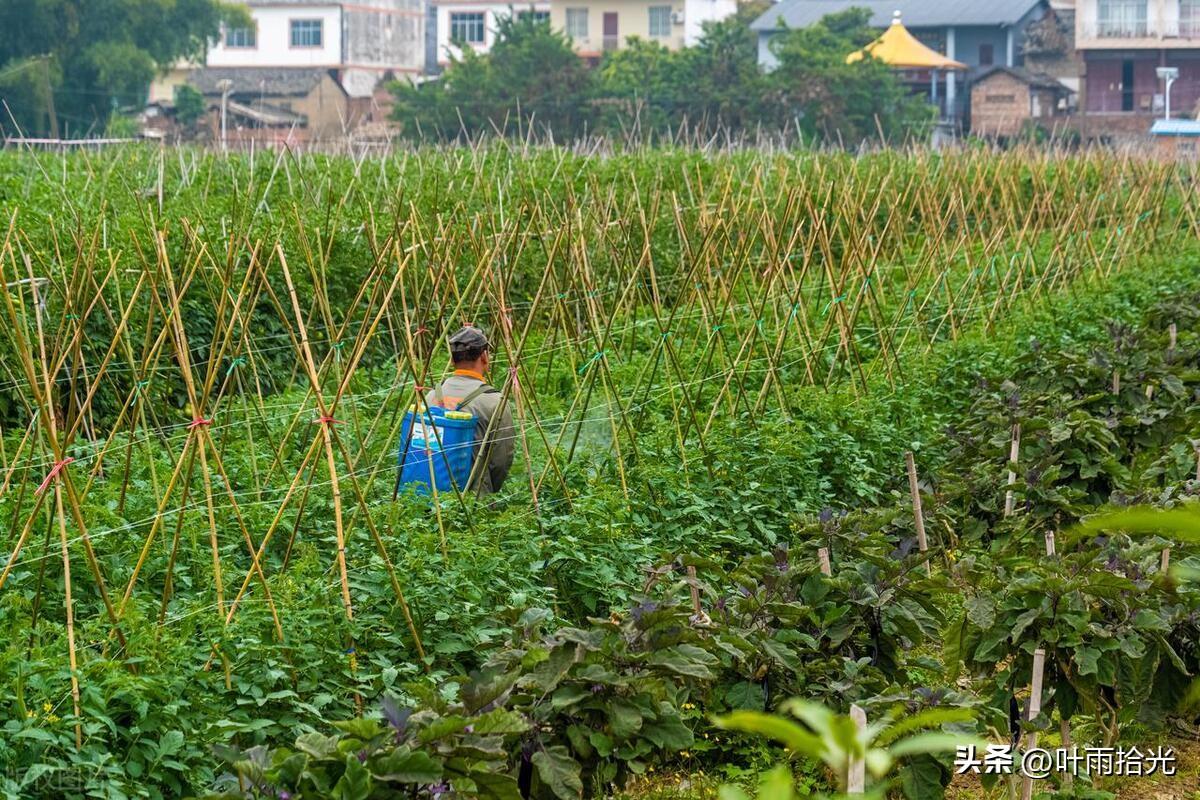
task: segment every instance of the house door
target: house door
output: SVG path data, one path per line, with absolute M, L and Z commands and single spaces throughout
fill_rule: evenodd
M 603 15 L 603 46 L 605 50 L 612 50 L 617 48 L 619 40 L 618 29 L 618 14 L 615 12 L 605 12 Z
M 1125 60 L 1122 64 L 1122 74 L 1121 87 L 1122 91 L 1121 104 L 1121 110 L 1125 112 L 1134 111 L 1134 62 L 1131 60 Z

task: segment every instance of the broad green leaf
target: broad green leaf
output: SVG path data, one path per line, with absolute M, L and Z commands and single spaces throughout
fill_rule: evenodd
M 692 746 L 694 742 L 693 732 L 676 717 L 670 717 L 656 722 L 645 722 L 640 735 L 660 748 L 675 751 L 685 749 Z
M 1145 506 L 1140 506 L 1089 518 L 1078 524 L 1073 530 L 1082 536 L 1103 531 L 1121 530 L 1128 533 L 1161 534 L 1179 542 L 1200 543 L 1200 509 L 1182 507 L 1167 509 L 1157 509 Z
M 800 755 L 823 761 L 827 754 L 827 749 L 821 739 L 796 723 L 776 715 L 753 711 L 734 711 L 727 715 L 713 718 L 713 724 L 720 728 L 762 735 L 772 739 Z
M 470 724 L 471 731 L 476 735 L 501 734 L 515 734 L 522 733 L 528 730 L 530 726 L 526 719 L 519 713 L 505 709 L 496 709 L 487 713 L 474 718 Z
M 370 773 L 354 754 L 348 754 L 345 761 L 345 769 L 341 777 L 334 786 L 331 795 L 335 800 L 366 800 L 372 791 L 372 779 Z
M 617 698 L 613 700 L 608 709 L 610 725 L 614 736 L 620 739 L 627 739 L 641 729 L 643 722 L 643 714 L 637 707 L 625 700 Z
M 338 742 L 337 736 L 326 736 L 316 733 L 307 733 L 296 738 L 296 748 L 316 759 L 327 759 L 338 754 L 337 746 Z
M 934 732 L 913 735 L 892 745 L 889 749 L 890 754 L 897 759 L 920 754 L 934 754 L 944 752 L 954 752 L 958 746 L 974 744 L 980 748 L 985 748 L 986 744 L 982 740 L 966 735 Z
M 553 746 L 533 754 L 532 760 L 541 781 L 561 800 L 574 800 L 582 796 L 581 767 L 563 746 Z
M 944 724 L 959 722 L 967 722 L 974 719 L 974 712 L 965 708 L 932 708 L 904 717 L 884 730 L 873 742 L 878 746 L 884 746 L 913 731 L 925 729 L 937 728 Z
M 751 681 L 741 681 L 734 684 L 726 691 L 725 698 L 729 705 L 735 709 L 764 710 L 764 694 L 761 684 Z
M 401 783 L 428 784 L 436 782 L 443 776 L 443 765 L 423 751 L 413 751 L 405 747 L 400 747 L 387 755 L 373 760 L 371 771 L 378 780 Z

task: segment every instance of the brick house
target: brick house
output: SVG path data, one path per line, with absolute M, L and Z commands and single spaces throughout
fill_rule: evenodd
M 1178 67 L 1180 76 L 1171 89 L 1171 108 L 1176 116 L 1193 118 L 1200 98 L 1200 0 L 1078 0 L 1075 13 L 1076 47 L 1082 56 L 1083 70 L 1080 91 L 1081 130 L 1086 136 L 1101 135 L 1144 139 L 1155 117 L 1163 115 L 1163 85 L 1155 73 L 1159 66 Z
M 1070 93 L 1069 88 L 1051 77 L 1014 67 L 995 66 L 975 76 L 971 85 L 970 116 L 970 130 L 975 135 L 1003 138 L 1019 136 L 1032 124 L 1052 130 L 1056 118 L 1065 113 L 1062 102 Z

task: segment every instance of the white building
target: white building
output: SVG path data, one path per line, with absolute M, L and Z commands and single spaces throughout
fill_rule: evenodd
M 717 22 L 737 12 L 737 0 L 551 0 L 551 23 L 555 29 L 564 31 L 572 39 L 576 52 L 588 59 L 600 58 L 604 52 L 621 48 L 633 37 L 658 43 L 673 50 L 698 44 L 703 35 L 703 27 L 706 22 Z
M 514 3 L 492 2 L 488 0 L 431 0 L 436 20 L 436 64 L 444 67 L 452 58 L 460 58 L 462 54 L 459 44 L 468 46 L 478 53 L 488 52 L 495 41 L 499 19 L 509 18 L 512 14 L 523 15 L 532 13 L 536 19 L 549 21 L 550 15 L 550 1 L 544 0 L 533 3 Z
M 420 74 L 424 66 L 425 11 L 422 0 L 361 0 L 345 3 L 311 0 L 245 0 L 254 23 L 250 27 L 225 29 L 216 43 L 208 51 L 206 65 L 215 68 L 240 67 L 267 69 L 299 67 L 337 69 L 339 81 L 351 96 L 362 97 L 369 96 L 380 78 L 389 72 L 397 77 Z

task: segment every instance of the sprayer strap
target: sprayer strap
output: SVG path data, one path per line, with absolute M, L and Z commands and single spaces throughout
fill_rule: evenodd
M 455 411 L 460 410 L 467 405 L 477 397 L 486 393 L 496 393 L 500 391 L 487 384 L 482 384 L 471 392 L 464 398 L 456 404 Z

